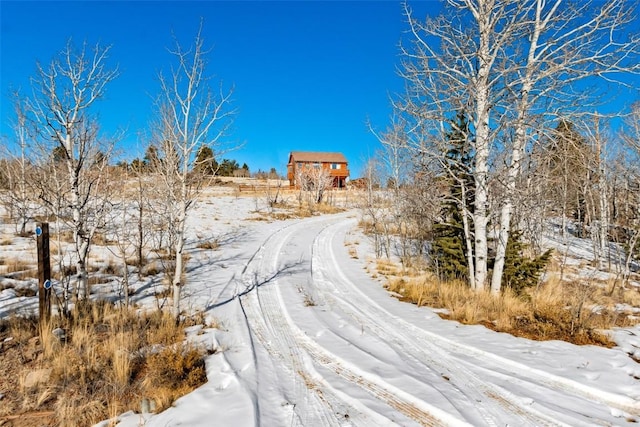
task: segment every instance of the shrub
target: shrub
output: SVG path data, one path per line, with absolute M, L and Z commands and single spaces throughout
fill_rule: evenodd
M 51 323 L 39 329 L 37 318 L 11 318 L 0 322 L 0 340 L 3 344 L 0 368 L 7 374 L 3 386 L 5 391 L 1 413 L 21 414 L 32 410 L 44 415 L 38 419 L 39 424 L 67 426 L 78 425 L 90 425 L 129 410 L 139 410 L 141 397 L 153 398 L 157 409 L 163 409 L 172 404 L 175 399 L 189 392 L 206 381 L 204 357 L 205 350 L 183 345 L 186 336 L 183 325 L 178 325 L 170 314 L 157 311 L 141 314 L 125 308 L 118 309 L 108 302 L 86 302 L 78 306 L 71 317 L 51 317 Z M 21 387 L 21 381 L 29 372 L 46 366 L 49 370 L 47 381 L 29 388 Z M 64 331 L 65 338 L 61 339 L 52 332 L 56 327 Z M 3 342 L 9 335 L 14 339 Z
M 161 411 L 167 408 L 174 400 L 206 382 L 206 375 L 203 351 L 193 347 L 174 346 L 165 348 L 159 352 L 151 355 L 147 360 L 144 383 L 144 395 L 154 400 L 157 404 L 157 409 Z

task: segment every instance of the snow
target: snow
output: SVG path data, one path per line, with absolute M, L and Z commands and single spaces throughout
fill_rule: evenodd
M 190 256 L 182 306 L 191 312 L 204 311 L 208 326 L 190 330 L 189 340 L 205 343 L 218 350 L 206 359 L 208 383 L 180 399 L 169 409 L 159 414 L 126 412 L 118 417 L 118 426 L 392 426 L 446 425 L 451 426 L 630 425 L 640 420 L 640 366 L 628 354 L 640 355 L 640 328 L 617 329 L 611 334 L 619 345 L 611 349 L 589 346 L 577 346 L 559 341 L 537 342 L 441 319 L 434 310 L 398 301 L 364 271 L 370 242 L 357 230 L 357 211 L 281 221 L 256 220 L 266 209 L 259 198 L 209 195 L 196 206 L 190 218 L 188 245 Z M 135 283 L 134 302 L 144 307 L 155 308 L 154 290 L 160 285 L 159 279 L 147 278 Z M 0 316 L 6 316 L 20 307 L 38 305 L 34 297 L 16 297 L 12 288 L 0 291 Z M 588 259 L 589 247 L 571 242 L 572 260 Z M 216 238 L 220 244 L 219 250 L 197 250 L 197 242 Z M 96 247 L 95 259 L 107 260 L 111 254 Z M 21 244 L 21 257 L 35 250 Z M 113 291 L 114 285 L 98 289 L 105 295 Z M 355 258 L 348 251 L 355 246 L 359 257 Z

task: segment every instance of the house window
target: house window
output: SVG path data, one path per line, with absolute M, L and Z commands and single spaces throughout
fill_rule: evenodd
M 320 168 L 320 164 L 319 162 L 315 162 L 314 164 L 313 162 L 313 167 L 316 168 Z
M 334 163 L 331 164 L 331 169 L 335 169 L 334 170 L 340 169 L 340 164 Z

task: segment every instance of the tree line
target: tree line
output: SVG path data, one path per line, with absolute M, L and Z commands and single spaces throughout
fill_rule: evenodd
M 223 158 L 220 163 L 216 159 L 213 150 L 208 145 L 201 145 L 195 153 L 195 159 L 192 166 L 194 172 L 204 176 L 245 177 L 251 176 L 249 166 L 245 162 L 241 167 L 236 160 L 232 159 Z M 159 157 L 158 148 L 152 144 L 146 148 L 145 153 L 142 159 L 138 158 L 133 159 L 130 163 L 123 161 L 118 162 L 117 166 L 128 169 L 148 172 L 152 172 L 165 160 Z

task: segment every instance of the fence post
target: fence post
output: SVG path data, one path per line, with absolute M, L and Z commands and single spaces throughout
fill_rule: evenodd
M 38 273 L 39 316 L 40 326 L 49 321 L 51 313 L 51 289 L 52 285 L 51 280 L 50 256 L 49 243 L 49 224 L 45 222 L 36 224 L 37 249 Z

